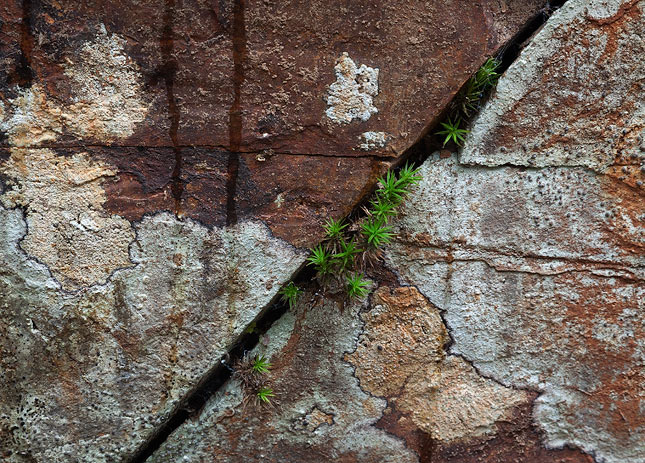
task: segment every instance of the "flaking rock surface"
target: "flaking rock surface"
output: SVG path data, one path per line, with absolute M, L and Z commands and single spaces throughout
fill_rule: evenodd
M 347 305 L 330 292 L 310 290 L 268 333 L 257 349 L 275 365 L 266 382 L 276 391 L 275 408 L 253 405 L 252 394 L 234 379 L 208 403 L 199 418 L 178 428 L 152 458 L 153 462 L 262 461 L 432 462 L 645 463 L 645 209 L 643 131 L 643 1 L 568 1 L 532 40 L 504 76 L 476 121 L 462 151 L 451 156 L 434 154 L 421 166 L 422 181 L 407 200 L 396 222 L 397 237 L 386 251 L 385 266 L 371 271 L 373 291 L 364 303 Z M 367 117 L 376 98 L 368 94 L 361 110 L 346 117 Z M 357 61 L 338 71 L 370 75 Z M 364 143 L 380 143 L 381 137 L 373 132 Z
M 424 134 L 466 79 L 542 5 L 539 1 L 425 2 L 285 1 L 90 2 L 8 0 L 0 8 L 0 458 L 10 463 L 122 462 L 147 439 L 304 262 L 303 248 L 317 242 L 324 218 L 344 216 L 367 194 L 378 175 Z M 238 381 L 229 382 L 207 405 L 197 420 L 180 426 L 151 461 L 344 461 L 349 462 L 502 461 L 638 463 L 645 461 L 643 407 L 645 229 L 644 204 L 643 0 L 568 0 L 524 50 L 474 124 L 462 152 L 449 158 L 433 156 L 422 166 L 423 181 L 408 202 L 385 260 L 400 282 L 374 280 L 375 291 L 365 303 L 348 305 L 311 291 L 263 337 L 259 350 L 271 358 L 277 408 L 263 410 L 249 403 Z

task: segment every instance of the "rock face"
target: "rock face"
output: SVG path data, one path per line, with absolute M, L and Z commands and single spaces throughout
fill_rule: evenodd
M 129 220 L 140 220 L 145 215 L 164 209 L 213 227 L 261 218 L 276 235 L 297 246 L 312 246 L 320 237 L 320 226 L 326 217 L 345 217 L 371 187 L 381 172 L 427 130 L 471 73 L 517 31 L 539 8 L 541 0 L 522 0 L 506 5 L 496 0 L 474 3 L 462 17 L 449 12 L 461 7 L 457 0 L 439 6 L 410 0 L 403 3 L 297 0 L 275 3 L 257 0 L 165 2 L 141 1 L 98 2 L 10 0 L 0 11 L 6 41 L 0 72 L 6 78 L 0 105 L 0 146 L 51 148 L 62 154 L 71 154 L 82 145 L 91 157 L 110 165 L 116 174 L 105 183 L 108 210 Z
M 438 6 L 410 1 L 395 6 L 387 2 L 259 1 L 51 1 L 7 0 L 0 5 L 0 381 L 0 460 L 10 462 L 123 462 L 153 434 L 186 394 L 191 391 L 304 262 L 305 248 L 320 240 L 320 224 L 327 218 L 345 216 L 372 188 L 376 178 L 426 131 L 470 74 L 537 12 L 542 0 L 522 0 L 509 6 L 496 0 L 479 1 L 461 16 L 447 13 L 461 2 Z M 412 455 L 397 439 L 366 429 L 373 440 L 373 453 L 397 462 Z M 365 406 L 364 421 L 377 420 L 380 401 L 356 390 Z M 312 410 L 308 428 L 333 422 L 327 406 Z M 378 447 L 385 438 L 392 449 Z
M 375 290 L 363 307 L 345 307 L 328 293 L 307 294 L 298 307 L 274 326 L 259 349 L 276 365 L 268 379 L 278 395 L 275 409 L 250 406 L 244 388 L 234 380 L 211 401 L 197 420 L 179 428 L 151 459 L 155 462 L 206 461 L 392 461 L 445 462 L 645 462 L 645 341 L 645 157 L 643 153 L 643 43 L 645 2 L 623 1 L 593 2 L 570 0 L 537 34 L 500 81 L 496 91 L 477 119 L 461 153 L 431 155 L 421 168 L 422 180 L 396 221 L 397 238 L 386 251 L 386 267 L 372 270 Z
M 180 221 L 166 212 L 148 217 L 130 231 L 137 237 L 130 245 L 130 267 L 116 270 L 106 283 L 66 292 L 65 287 L 46 266 L 26 254 L 19 241 L 28 234 L 26 222 L 20 211 L 1 208 L 3 241 L 0 278 L 3 337 L 1 341 L 3 398 L 0 417 L 1 453 L 9 462 L 38 461 L 119 461 L 138 447 L 171 411 L 175 405 L 204 375 L 257 314 L 259 309 L 267 304 L 284 281 L 302 263 L 303 255 L 284 242 L 270 236 L 267 227 L 260 223 L 246 222 L 224 229 L 209 230 L 193 221 Z M 92 239 L 92 231 L 86 231 L 87 240 Z
M 0 400 L 0 459 L 9 463 L 127 462 L 216 364 L 305 262 L 306 248 L 320 241 L 323 220 L 345 216 L 370 193 L 376 178 L 433 125 L 467 78 L 541 7 L 542 1 L 418 2 L 287 0 L 85 2 L 9 0 L 0 7 Z M 224 385 L 195 417 L 178 427 L 149 460 L 155 462 L 434 462 L 645 463 L 645 133 L 644 0 L 569 0 L 529 42 L 478 116 L 460 153 L 431 155 L 421 168 L 423 179 L 396 220 L 397 235 L 380 264 L 368 270 L 373 289 L 368 299 L 350 304 L 309 281 L 299 303 L 263 334 L 257 350 L 274 364 L 266 382 L 276 393 L 273 408 L 257 404 L 238 376 Z
M 483 112 L 475 124 L 461 158 L 462 162 L 492 166 L 508 164 L 523 166 L 584 166 L 594 170 L 625 177 L 624 181 L 634 185 L 645 148 L 642 132 L 645 126 L 645 106 L 643 99 L 645 72 L 641 57 L 645 54 L 645 44 L 643 40 L 643 6 L 641 1 L 614 1 L 594 0 L 587 2 L 568 2 L 545 27 L 508 71 L 491 104 L 496 109 Z

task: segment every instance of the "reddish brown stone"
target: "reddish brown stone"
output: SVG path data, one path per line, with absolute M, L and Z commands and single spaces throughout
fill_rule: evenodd
M 26 9 L 15 0 L 0 11 L 6 26 L 0 31 L 7 39 L 0 51 L 5 57 L 3 71 L 8 76 L 3 99 L 6 119 L 22 104 L 16 98 L 33 84 L 36 106 L 24 110 L 36 114 L 33 125 L 43 133 L 11 132 L 17 121 L 7 121 L 5 146 L 21 145 L 81 148 L 119 168 L 116 180 L 105 182 L 109 212 L 134 220 L 163 209 L 213 225 L 232 224 L 242 219 L 263 219 L 277 235 L 299 246 L 309 246 L 320 237 L 320 225 L 326 218 L 346 215 L 373 186 L 377 176 L 385 167 L 375 157 L 396 157 L 418 140 L 471 73 L 536 11 L 541 1 L 523 0 L 508 6 L 495 0 L 467 4 L 469 14 L 455 15 L 464 6 L 457 0 L 445 4 L 368 2 L 291 0 L 274 4 L 254 0 L 215 2 L 192 0 L 188 2 L 118 2 L 118 8 L 107 0 L 79 4 L 70 0 L 27 3 Z M 378 92 L 372 104 L 379 110 L 367 120 L 339 124 L 326 116 L 328 88 L 337 78 L 334 67 L 344 52 L 358 65 L 378 69 Z M 84 95 L 82 85 L 98 73 L 103 80 L 90 82 Z M 363 133 L 374 133 L 372 142 L 361 137 Z M 111 101 L 113 91 L 125 93 Z M 242 156 L 230 152 L 253 152 Z M 30 75 L 27 83 L 19 74 Z
M 511 462 L 534 463 L 594 463 L 593 457 L 575 449 L 566 448 L 562 449 L 546 449 L 542 444 L 542 436 L 532 422 L 531 411 L 531 405 L 525 405 L 517 408 L 512 420 L 498 423 L 499 432 L 489 440 L 484 440 L 480 442 L 448 446 L 440 445 L 432 449 L 431 453 L 426 461 L 436 463 L 504 463 Z
M 51 98 L 69 102 L 76 94 L 65 73 L 67 68 L 78 59 L 79 49 L 104 26 L 108 34 L 116 34 L 127 39 L 126 52 L 140 69 L 145 83 L 145 99 L 152 108 L 132 136 L 115 142 L 123 145 L 184 146 L 198 145 L 254 151 L 265 149 L 298 154 L 355 155 L 363 132 L 386 132 L 388 139 L 387 145 L 370 151 L 381 156 L 397 156 L 419 138 L 463 83 L 485 58 L 491 55 L 542 5 L 540 0 L 523 0 L 506 4 L 493 0 L 473 3 L 456 0 L 438 5 L 407 0 L 403 3 L 339 1 L 335 2 L 294 0 L 272 4 L 256 0 L 239 3 L 192 0 L 188 2 L 118 2 L 118 7 L 106 0 L 83 3 L 67 0 L 31 3 L 29 29 L 23 35 L 32 38 L 21 55 L 14 46 L 6 50 L 8 73 L 23 65 L 20 57 L 25 54 L 35 82 L 41 83 Z M 366 122 L 356 121 L 341 126 L 325 117 L 327 90 L 336 79 L 334 66 L 344 51 L 358 64 L 379 69 L 378 92 L 373 102 L 378 111 Z M 1 12 L 10 26 L 5 28 L 8 38 L 16 37 L 23 12 L 13 2 Z M 60 142 L 75 146 L 78 137 L 66 135 Z M 95 144 L 103 141 L 90 136 Z
M 366 195 L 378 176 L 387 168 L 388 164 L 369 157 L 355 158 L 279 155 L 261 157 L 249 154 L 239 155 L 235 188 L 231 189 L 228 162 L 231 154 L 225 151 L 184 147 L 180 180 L 183 186 L 182 200 L 177 205 L 172 193 L 174 160 L 173 149 L 167 148 L 93 148 L 92 153 L 118 168 L 118 175 L 104 184 L 108 199 L 105 206 L 109 211 L 137 222 L 147 213 L 162 210 L 174 211 L 178 205 L 180 215 L 194 219 L 210 226 L 224 226 L 232 206 L 236 220 L 260 220 L 265 222 L 275 235 L 301 247 L 310 247 L 321 238 L 322 224 L 330 217 L 344 217 Z

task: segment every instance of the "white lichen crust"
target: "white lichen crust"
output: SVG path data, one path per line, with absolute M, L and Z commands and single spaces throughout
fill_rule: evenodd
M 372 150 L 385 147 L 390 137 L 389 133 L 383 132 L 379 132 L 369 131 L 361 134 L 360 139 L 359 149 L 366 151 Z
M 336 81 L 330 85 L 328 91 L 326 116 L 335 123 L 342 124 L 347 124 L 357 119 L 364 122 L 368 119 L 379 110 L 373 105 L 373 98 L 378 95 L 378 81 L 379 69 L 370 67 L 364 64 L 358 67 L 345 51 L 339 59 L 335 67 Z

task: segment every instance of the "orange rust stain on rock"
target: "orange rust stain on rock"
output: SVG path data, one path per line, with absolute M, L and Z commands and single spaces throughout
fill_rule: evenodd
M 618 44 L 621 34 L 629 23 L 634 24 L 639 21 L 642 21 L 643 12 L 639 6 L 640 0 L 631 0 L 630 2 L 623 4 L 615 15 L 609 18 L 599 19 L 590 18 L 594 23 L 598 24 L 607 35 L 607 43 L 599 63 L 610 60 L 615 55 L 618 50 Z
M 560 301 L 566 309 L 566 317 L 569 326 L 574 327 L 585 353 L 584 358 L 590 370 L 594 373 L 596 385 L 589 391 L 582 391 L 589 401 L 593 401 L 596 412 L 593 420 L 598 422 L 597 428 L 608 426 L 612 435 L 618 438 L 628 439 L 631 433 L 645 425 L 645 418 L 640 411 L 640 401 L 638 392 L 645 383 L 645 372 L 638 364 L 637 358 L 643 353 L 639 344 L 645 337 L 645 326 L 639 319 L 639 306 L 643 294 L 638 291 L 643 282 L 616 278 L 613 284 L 588 284 L 583 287 L 578 286 L 578 299 L 573 301 L 564 298 Z M 583 411 L 588 405 L 587 400 L 582 400 L 578 408 L 570 409 L 565 419 L 576 422 L 581 418 L 575 413 L 579 410 Z M 563 285 L 567 284 L 567 278 L 563 277 Z M 568 283 L 574 288 L 575 282 Z
M 418 374 L 420 367 L 424 365 L 423 371 L 426 376 L 437 373 L 438 365 L 445 357 L 443 347 L 449 337 L 437 310 L 432 310 L 421 294 L 413 287 L 401 287 L 391 292 L 387 290 L 380 290 L 375 293 L 373 310 L 365 316 L 367 336 L 362 337 L 355 353 L 346 355 L 346 360 L 355 365 L 363 388 L 378 396 L 394 396 L 402 393 L 404 388 L 411 378 Z

